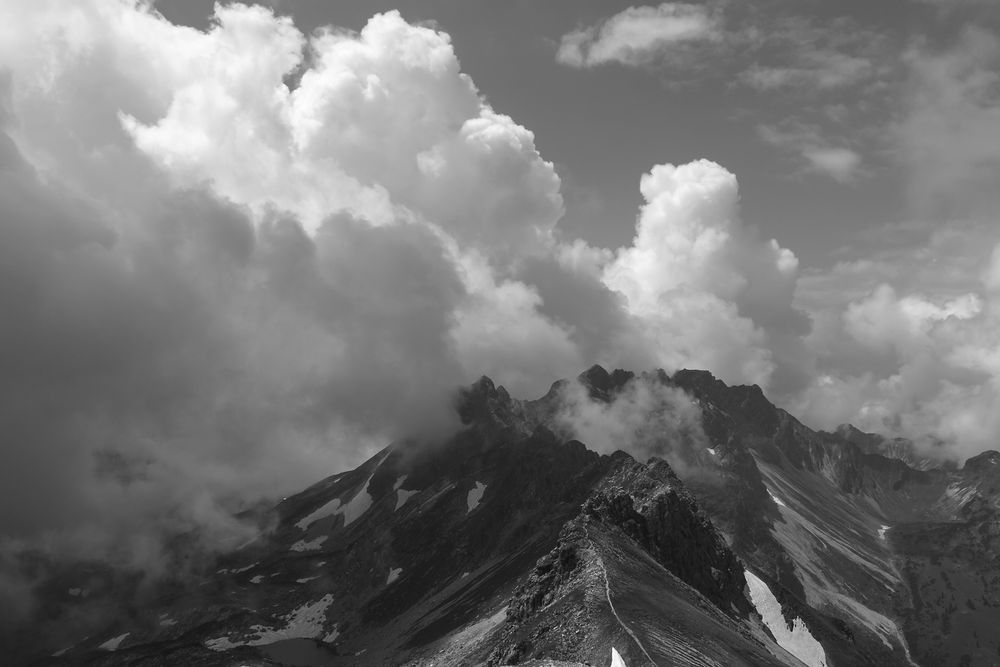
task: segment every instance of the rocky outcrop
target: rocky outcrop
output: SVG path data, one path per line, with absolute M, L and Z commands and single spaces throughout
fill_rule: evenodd
M 704 595 L 724 611 L 745 614 L 752 608 L 742 592 L 746 584 L 742 566 L 710 521 L 665 461 L 653 458 L 647 465 L 623 457 L 619 468 L 583 506 L 583 513 L 619 530 L 637 543 L 666 569 Z

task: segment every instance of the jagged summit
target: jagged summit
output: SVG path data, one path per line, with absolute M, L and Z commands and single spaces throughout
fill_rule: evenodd
M 579 375 L 577 379 L 580 383 L 587 387 L 592 398 L 607 400 L 616 392 L 625 386 L 627 382 L 635 377 L 634 373 L 620 369 L 616 369 L 610 373 L 600 365 L 596 364 Z

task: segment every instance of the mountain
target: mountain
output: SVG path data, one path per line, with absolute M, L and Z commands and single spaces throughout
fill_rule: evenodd
M 187 563 L 184 576 L 145 589 L 142 600 L 85 638 L 64 638 L 68 646 L 37 664 L 152 665 L 714 665 L 991 665 L 1000 659 L 1000 453 L 986 451 L 960 469 L 923 465 L 900 447 L 887 452 L 878 438 L 844 427 L 833 433 L 815 432 L 769 402 L 758 386 L 728 386 L 705 371 L 633 373 L 594 367 L 572 382 L 559 381 L 540 400 L 519 401 L 485 377 L 461 393 L 456 404 L 464 428 L 439 443 L 396 442 L 354 470 L 334 475 L 253 515 L 263 529 L 256 540 L 210 561 Z M 701 415 L 694 434 L 659 429 L 663 421 L 644 414 L 642 461 L 622 450 L 600 455 L 575 439 L 564 418 L 575 387 L 595 411 L 630 399 L 640 386 L 682 397 Z M 124 599 L 137 585 L 93 565 L 83 581 L 80 568 L 52 575 L 48 589 L 53 595 L 78 590 L 74 599 L 48 607 L 48 627 L 70 613 L 75 599 Z

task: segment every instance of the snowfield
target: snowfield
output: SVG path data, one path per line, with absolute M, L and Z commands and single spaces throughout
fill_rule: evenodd
M 284 616 L 285 624 L 283 628 L 270 628 L 259 625 L 252 626 L 247 635 L 236 639 L 226 636 L 206 641 L 204 646 L 215 651 L 224 651 L 241 646 L 261 646 L 288 639 L 309 639 L 318 638 L 324 634 L 323 626 L 326 622 L 326 613 L 334 599 L 332 594 L 328 594 L 313 603 L 307 603 Z M 332 641 L 328 637 L 336 637 L 337 633 L 335 629 L 325 635 L 324 641 Z
M 346 504 L 342 505 L 341 500 L 336 498 L 331 500 L 294 524 L 301 530 L 306 530 L 314 523 L 325 518 L 339 514 L 344 516 L 344 525 L 347 526 L 360 517 L 371 507 L 374 501 L 368 490 L 371 481 L 385 457 L 375 466 L 357 494 Z
M 341 503 L 340 499 L 335 498 L 317 509 L 296 523 L 295 526 L 302 530 L 306 530 L 312 524 L 324 518 L 338 513 Z
M 400 488 L 405 481 L 408 475 L 403 475 L 399 477 L 394 485 L 394 491 L 397 493 L 394 511 L 398 511 L 411 497 L 420 492 L 417 490 L 404 490 Z
M 124 640 L 130 633 L 127 632 L 123 634 L 110 639 L 100 645 L 98 648 L 107 651 L 116 651 Z
M 781 647 L 810 667 L 827 667 L 825 652 L 820 644 L 813 636 L 800 618 L 795 618 L 790 630 L 781 609 L 780 604 L 765 582 L 746 570 L 745 575 L 750 592 L 750 596 L 753 603 L 768 629 Z
M 479 504 L 488 485 L 477 481 L 475 488 L 469 491 L 467 497 L 467 514 L 472 512 Z

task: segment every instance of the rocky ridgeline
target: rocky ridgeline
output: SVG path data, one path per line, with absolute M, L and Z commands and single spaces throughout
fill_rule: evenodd
M 797 664 L 762 624 L 750 596 L 744 571 L 752 570 L 774 593 L 789 628 L 797 622 L 821 644 L 830 665 L 985 664 L 1000 652 L 1000 637 L 989 630 L 1000 621 L 1000 453 L 988 452 L 969 460 L 963 469 L 913 464 L 905 445 L 844 427 L 833 433 L 814 432 L 768 401 L 758 386 L 729 387 L 705 371 L 634 373 L 595 366 L 576 378 L 593 401 L 613 403 L 637 380 L 684 391 L 700 409 L 704 437 L 676 471 L 661 457 L 638 461 L 626 451 L 602 456 L 566 436 L 558 418 L 569 383 L 561 381 L 537 401 L 518 400 L 485 376 L 455 397 L 462 428 L 442 443 L 397 442 L 356 469 L 326 479 L 259 514 L 262 536 L 186 579 L 146 594 L 138 610 L 124 591 L 101 593 L 100 605 L 131 610 L 86 638 L 60 641 L 65 664 L 170 664 L 307 664 L 355 665 L 382 664 L 607 664 L 613 646 L 629 664 Z M 77 585 L 64 575 L 61 589 Z

